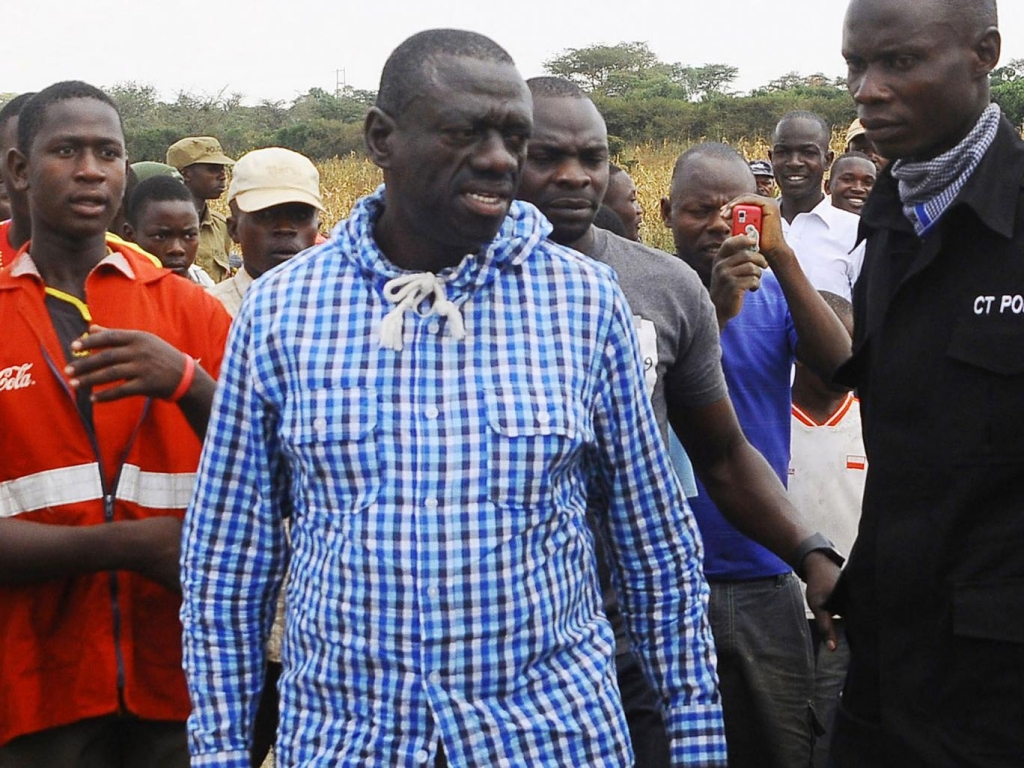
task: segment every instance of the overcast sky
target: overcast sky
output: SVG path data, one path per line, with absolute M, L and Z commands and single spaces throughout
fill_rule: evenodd
M 644 40 L 663 61 L 694 65 L 725 62 L 741 70 L 735 89 L 745 92 L 788 72 L 844 74 L 844 63 L 839 53 L 846 0 L 515 0 L 498 3 L 485 0 L 333 0 L 175 0 L 161 4 L 147 0 L 3 0 L 0 23 L 4 36 L 0 92 L 34 91 L 61 79 L 81 79 L 103 87 L 125 80 L 156 86 L 164 99 L 172 99 L 179 90 L 205 94 L 241 92 L 251 104 L 263 99 L 288 101 L 316 86 L 332 92 L 338 80 L 357 88 L 376 89 L 382 65 L 392 49 L 408 35 L 426 28 L 448 26 L 472 29 L 492 37 L 510 52 L 525 77 L 543 74 L 543 62 L 568 48 Z M 1004 62 L 1024 56 L 1024 1 L 1003 0 L 1000 9 Z

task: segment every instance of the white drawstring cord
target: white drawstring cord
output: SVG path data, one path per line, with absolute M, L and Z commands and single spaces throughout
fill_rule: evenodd
M 415 310 L 428 297 L 433 296 L 433 301 L 428 311 L 420 314 L 425 318 L 437 313 L 447 319 L 451 325 L 450 330 L 452 337 L 459 340 L 464 339 L 466 335 L 463 319 L 457 306 L 447 298 L 443 280 L 433 273 L 424 272 L 398 276 L 388 281 L 384 287 L 384 297 L 397 305 L 383 318 L 380 330 L 381 346 L 398 351 L 403 350 L 403 337 L 404 315 L 407 310 Z

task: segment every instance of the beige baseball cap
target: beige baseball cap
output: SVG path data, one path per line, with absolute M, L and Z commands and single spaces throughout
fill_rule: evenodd
M 168 148 L 166 156 L 166 164 L 179 170 L 196 163 L 203 163 L 223 165 L 234 165 L 235 161 L 224 153 L 220 144 L 216 138 L 205 136 L 199 137 L 186 137 L 173 144 Z
M 228 203 L 234 200 L 239 209 L 247 213 L 286 203 L 305 203 L 325 212 L 320 195 L 319 174 L 313 163 L 303 155 L 277 146 L 252 151 L 241 157 L 235 165 L 227 196 Z
M 855 119 L 850 125 L 846 133 L 846 143 L 847 145 L 855 138 L 866 133 L 866 130 L 859 119 Z

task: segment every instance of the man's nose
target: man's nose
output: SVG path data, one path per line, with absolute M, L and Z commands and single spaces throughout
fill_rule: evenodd
M 478 168 L 500 174 L 507 174 L 515 171 L 521 163 L 521 156 L 510 148 L 505 138 L 499 131 L 491 130 L 482 139 L 473 156 L 473 164 Z
M 864 70 L 848 78 L 848 89 L 856 104 L 869 104 L 885 98 L 887 91 L 880 73 L 875 66 L 867 66 Z

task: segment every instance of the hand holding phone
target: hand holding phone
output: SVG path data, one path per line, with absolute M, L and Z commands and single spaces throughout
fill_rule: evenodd
M 732 236 L 744 235 L 749 237 L 759 244 L 762 224 L 762 211 L 760 207 L 753 205 L 740 204 L 733 207 L 732 230 Z M 759 249 L 756 244 L 754 250 Z

